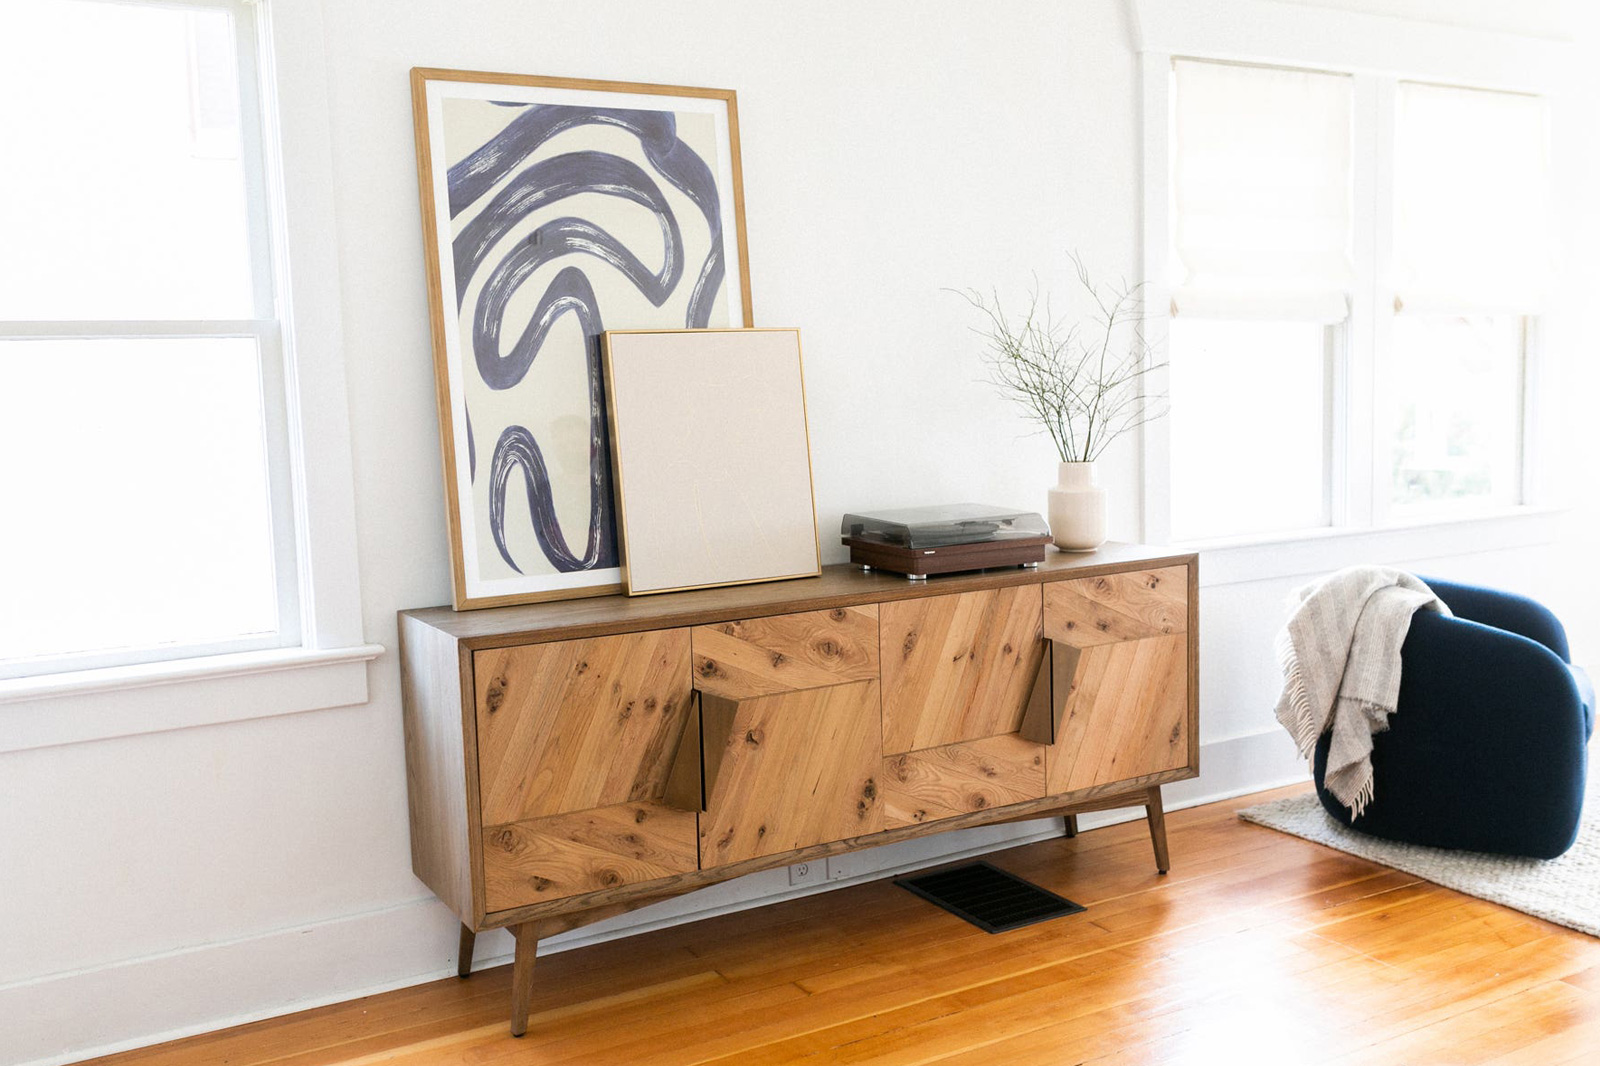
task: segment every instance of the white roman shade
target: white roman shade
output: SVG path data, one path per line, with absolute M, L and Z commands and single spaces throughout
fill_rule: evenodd
M 1535 96 L 1401 82 L 1397 101 L 1394 289 L 1397 309 L 1419 313 L 1538 313 L 1544 306 L 1551 275 L 1551 190 L 1544 100 Z
M 1172 167 L 1173 305 L 1176 313 L 1212 317 L 1337 322 L 1347 317 L 1351 279 L 1351 155 L 1352 79 L 1345 75 L 1179 59 L 1173 61 L 1175 88 Z

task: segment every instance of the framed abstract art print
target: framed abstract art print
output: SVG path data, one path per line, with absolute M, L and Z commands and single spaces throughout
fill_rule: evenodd
M 752 325 L 735 98 L 733 91 L 417 68 L 411 75 L 455 608 L 462 609 L 613 593 L 623 588 L 599 335 L 607 329 L 734 329 Z

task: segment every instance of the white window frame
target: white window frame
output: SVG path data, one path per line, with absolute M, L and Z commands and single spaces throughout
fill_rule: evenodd
M 262 347 L 263 387 L 284 398 L 266 429 L 280 459 L 272 466 L 275 552 L 281 552 L 279 603 L 292 603 L 283 634 L 264 647 L 199 647 L 183 658 L 80 669 L 0 681 L 0 752 L 351 705 L 367 700 L 367 662 L 385 651 L 364 639 L 357 565 L 349 418 L 343 359 L 327 85 L 320 0 L 149 0 L 162 6 L 222 9 L 235 13 L 241 82 L 252 95 L 240 99 L 243 122 L 260 121 L 261 158 L 252 170 L 264 184 L 251 199 L 266 206 L 251 223 L 252 247 L 270 248 L 277 307 L 257 305 L 256 318 L 239 322 L 8 323 L 3 335 L 100 336 L 251 336 Z
M 1322 71 L 1352 75 L 1354 158 L 1373 162 L 1355 166 L 1352 221 L 1357 275 L 1348 319 L 1330 329 L 1332 417 L 1328 421 L 1331 487 L 1328 527 L 1221 538 L 1192 546 L 1218 548 L 1375 535 L 1406 527 L 1435 527 L 1480 521 L 1518 541 L 1517 528 L 1546 540 L 1551 510 L 1534 463 L 1542 450 L 1534 411 L 1549 408 L 1540 383 L 1539 320 L 1531 317 L 1525 346 L 1518 505 L 1485 507 L 1398 520 L 1390 513 L 1388 485 L 1389 449 L 1376 423 L 1383 386 L 1379 354 L 1388 352 L 1394 292 L 1389 286 L 1392 246 L 1393 134 L 1383 124 L 1393 115 L 1396 84 L 1414 81 L 1551 96 L 1570 65 L 1568 46 L 1549 40 L 1264 0 L 1210 0 L 1202 9 L 1179 0 L 1133 0 L 1143 103 L 1144 230 L 1143 256 L 1152 341 L 1165 351 L 1172 289 L 1169 276 L 1171 72 L 1174 57 Z M 1142 427 L 1143 539 L 1171 543 L 1170 429 L 1163 419 Z M 1497 521 L 1510 516 L 1540 520 L 1526 527 Z M 1151 387 L 1165 392 L 1167 376 L 1163 370 Z

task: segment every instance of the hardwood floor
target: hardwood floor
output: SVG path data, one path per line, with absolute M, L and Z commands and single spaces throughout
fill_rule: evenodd
M 791 1062 L 963 1066 L 1190 1064 L 1556 1064 L 1600 1061 L 1600 941 L 1283 834 L 1237 821 L 1234 811 L 1266 797 L 1255 796 L 1167 815 L 1173 872 L 1157 877 L 1143 820 L 997 853 L 991 861 L 1090 906 L 1083 914 L 992 937 L 884 881 L 542 958 L 536 968 L 533 1013 L 524 1039 L 506 1035 L 509 966 L 98 1060 L 100 1066 L 476 1066 L 569 1064 L 757 1066 Z

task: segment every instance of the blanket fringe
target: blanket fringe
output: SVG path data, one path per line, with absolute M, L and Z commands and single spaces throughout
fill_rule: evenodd
M 1275 650 L 1285 679 L 1286 691 L 1294 720 L 1292 731 L 1300 758 L 1311 758 L 1320 735 L 1322 723 L 1317 720 L 1302 674 L 1297 653 L 1289 630 L 1285 628 L 1279 634 L 1275 643 Z

